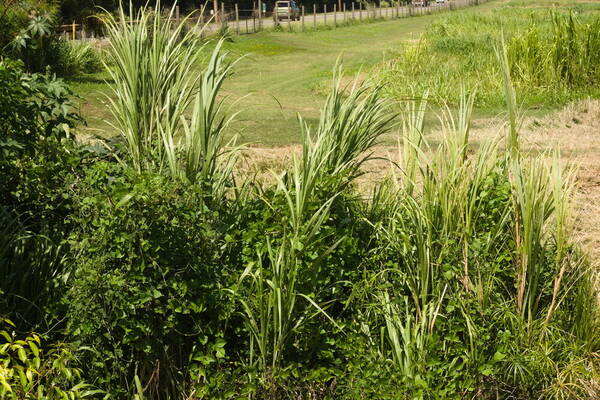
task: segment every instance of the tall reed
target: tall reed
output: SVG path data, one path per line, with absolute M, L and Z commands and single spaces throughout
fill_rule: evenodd
M 560 166 L 556 153 L 548 162 L 548 155 L 527 158 L 520 149 L 519 126 L 516 95 L 512 86 L 505 47 L 499 46 L 498 59 L 504 74 L 509 122 L 505 139 L 507 155 L 500 151 L 499 139 L 488 141 L 475 148 L 469 144 L 469 128 L 474 95 L 461 94 L 457 116 L 447 110 L 441 115 L 442 137 L 438 147 L 431 146 L 421 127 L 423 109 L 414 101 L 406 107 L 405 123 L 401 138 L 404 175 L 395 186 L 385 181 L 375 191 L 372 211 L 380 219 L 372 220 L 383 253 L 392 258 L 371 279 L 360 284 L 369 288 L 360 290 L 371 294 L 366 306 L 371 324 L 365 331 L 372 343 L 377 343 L 376 333 L 381 332 L 381 356 L 391 360 L 405 376 L 436 376 L 435 363 L 429 364 L 430 358 L 445 357 L 447 365 L 464 362 L 465 369 L 486 363 L 497 363 L 506 351 L 511 355 L 499 370 L 498 377 L 515 386 L 532 376 L 549 377 L 563 364 L 589 377 L 578 365 L 594 365 L 594 359 L 565 349 L 565 343 L 554 343 L 563 331 L 572 342 L 582 340 L 586 348 L 597 346 L 597 340 L 581 334 L 596 327 L 598 314 L 595 296 L 589 292 L 594 278 L 577 252 L 571 238 L 572 220 L 573 171 Z M 515 340 L 489 359 L 489 348 L 482 342 L 481 333 L 497 328 L 495 324 L 511 331 Z M 443 353 L 450 346 L 443 333 L 446 320 L 461 328 L 467 362 Z M 574 393 L 583 393 L 589 381 L 579 381 L 566 373 L 557 375 L 557 381 L 548 388 L 565 397 L 569 384 Z M 493 314 L 486 310 L 492 305 L 496 308 Z
M 266 238 L 266 255 L 258 251 L 256 261 L 249 264 L 241 275 L 238 284 L 230 291 L 241 302 L 250 338 L 250 360 L 256 362 L 263 374 L 276 373 L 281 368 L 291 336 L 296 331 L 314 315 L 323 315 L 336 325 L 326 312 L 326 304 L 319 299 L 320 289 L 312 282 L 302 280 L 315 275 L 315 271 L 329 254 L 336 248 L 343 238 L 323 237 L 321 230 L 329 218 L 331 206 L 341 192 L 359 173 L 360 166 L 369 158 L 371 149 L 380 137 L 391 129 L 394 115 L 387 113 L 387 105 L 378 95 L 380 89 L 367 82 L 355 83 L 346 89 L 341 86 L 341 64 L 334 71 L 334 86 L 324 105 L 316 132 L 311 136 L 308 124 L 301 120 L 303 131 L 303 147 L 302 160 L 294 157 L 291 169 L 278 178 L 277 191 L 282 197 L 287 221 L 280 236 Z M 306 257 L 306 253 L 316 244 L 328 239 L 332 242 L 315 257 Z
M 226 149 L 233 147 L 233 143 L 225 141 L 224 134 L 233 117 L 224 115 L 222 103 L 218 96 L 224 81 L 231 73 L 231 65 L 222 52 L 222 41 L 216 45 L 207 64 L 201 68 L 205 55 L 205 44 L 201 37 L 202 27 L 198 22 L 189 29 L 190 15 L 175 23 L 175 5 L 171 9 L 166 17 L 161 16 L 161 3 L 157 1 L 155 7 L 143 6 L 135 13 L 132 4 L 127 13 L 121 3 L 117 16 L 106 14 L 101 18 L 111 39 L 105 66 L 112 81 L 108 83 L 113 94 L 107 99 L 115 121 L 114 127 L 124 140 L 126 153 L 125 162 L 138 172 L 151 171 L 169 175 L 193 183 L 203 181 L 216 191 L 222 193 L 231 174 L 235 158 L 235 151 Z
M 394 126 L 393 122 L 396 116 L 381 96 L 382 86 L 369 81 L 361 82 L 356 77 L 351 84 L 343 86 L 342 79 L 343 65 L 338 62 L 333 73 L 333 85 L 323 107 L 317 128 L 312 135 L 306 122 L 301 121 L 305 143 L 305 160 L 307 155 L 323 162 L 323 174 L 329 174 L 333 176 L 340 174 L 353 178 L 360 173 L 360 167 L 372 156 L 370 150 L 384 134 L 388 133 Z

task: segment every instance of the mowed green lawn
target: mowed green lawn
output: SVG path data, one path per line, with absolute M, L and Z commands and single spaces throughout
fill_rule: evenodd
M 233 127 L 241 142 L 265 145 L 282 145 L 299 142 L 300 130 L 297 118 L 298 114 L 310 122 L 317 121 L 336 61 L 341 58 L 348 76 L 368 70 L 385 59 L 386 50 L 393 49 L 404 41 L 417 39 L 430 23 L 445 14 L 439 14 L 381 22 L 367 23 L 327 30 L 320 30 L 302 33 L 270 32 L 235 37 L 225 46 L 233 58 L 243 57 L 236 65 L 234 74 L 223 89 L 232 112 L 240 112 Z M 109 93 L 109 87 L 103 82 L 107 75 L 103 73 L 71 80 L 74 90 L 81 98 L 81 111 L 88 124 L 84 131 L 105 137 L 115 135 L 109 123 L 111 116 L 106 104 L 104 93 Z M 479 6 L 454 12 L 461 13 L 480 13 L 505 4 L 505 0 L 496 0 Z

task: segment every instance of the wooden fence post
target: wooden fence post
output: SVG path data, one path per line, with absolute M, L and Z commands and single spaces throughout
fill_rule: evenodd
M 288 27 L 288 31 L 292 32 L 291 31 L 291 18 L 290 14 L 288 14 L 287 23 Z
M 260 30 L 262 26 L 262 0 L 259 0 L 257 4 L 258 5 L 257 10 L 258 8 L 258 30 Z M 254 13 L 253 14 L 254 16 Z M 256 29 L 255 30 L 256 32 Z
M 337 6 L 338 5 L 334 4 L 333 9 L 334 26 L 334 30 L 337 26 Z
M 180 21 L 180 10 L 179 5 L 176 5 L 175 10 L 175 16 L 176 24 L 179 25 Z
M 237 2 L 235 5 L 235 9 L 236 27 L 236 32 L 238 36 L 240 34 L 239 17 L 239 8 Z
M 303 4 L 302 8 L 301 25 L 301 29 L 303 33 L 305 30 L 305 7 Z
M 72 26 L 72 40 L 75 41 L 76 39 L 76 26 L 75 21 L 73 21 Z
M 327 6 L 328 5 L 324 4 L 324 24 L 327 25 Z
M 351 7 L 351 18 L 354 22 L 355 16 L 355 4 L 353 0 Z
M 316 4 L 313 4 L 313 23 L 315 29 L 317 25 L 316 18 Z
M 343 6 L 343 20 L 345 24 L 347 21 L 346 8 L 346 4 L 344 1 Z
M 362 21 L 362 3 L 359 3 L 359 20 Z
M 227 25 L 225 15 L 225 9 L 224 2 L 221 2 L 221 10 L 220 14 L 221 24 L 221 28 L 223 28 Z

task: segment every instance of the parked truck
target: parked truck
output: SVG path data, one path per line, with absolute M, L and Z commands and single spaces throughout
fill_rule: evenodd
M 289 0 L 287 1 L 277 1 L 274 7 L 273 16 L 274 20 L 279 21 L 286 19 L 292 20 L 300 20 L 300 8 L 294 0 Z

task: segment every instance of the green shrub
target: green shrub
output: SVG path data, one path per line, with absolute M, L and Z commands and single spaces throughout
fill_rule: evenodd
M 50 74 L 34 74 L 24 73 L 22 63 L 8 60 L 0 60 L 1 100 L 0 121 L 2 129 L 2 146 L 8 146 L 9 140 L 13 146 L 42 149 L 41 142 L 51 140 L 61 140 L 67 138 L 72 138 L 72 130 L 81 119 L 75 112 L 74 104 L 72 100 L 73 94 L 63 81 Z
M 20 0 L 12 0 L 10 1 L 4 1 L 0 6 L 0 48 L 4 53 L 12 50 L 15 38 L 19 37 L 24 40 L 23 34 L 27 31 L 32 15 L 54 15 L 56 11 L 56 7 L 51 2 L 41 1 L 37 1 L 33 2 Z
M 160 176 L 150 175 L 137 176 L 114 164 L 98 163 L 88 171 L 79 196 L 78 212 L 71 216 L 78 229 L 73 232 L 73 265 L 77 267 L 67 297 L 70 306 L 67 314 L 69 338 L 93 349 L 82 356 L 87 366 L 87 372 L 112 394 L 122 396 L 133 390 L 132 378 L 135 374 L 154 396 L 172 396 L 188 389 L 189 366 L 193 359 L 218 361 L 224 357 L 224 329 L 233 309 L 224 290 L 231 282 L 233 272 L 227 261 L 224 233 L 226 220 L 218 211 L 199 208 L 205 195 L 200 187 L 182 185 Z
M 0 398 L 26 400 L 41 399 L 55 400 L 67 398 L 72 399 L 98 398 L 101 392 L 93 389 L 81 379 L 82 371 L 72 366 L 75 362 L 75 356 L 66 345 L 55 344 L 49 349 L 44 349 L 40 336 L 34 333 L 28 335 L 23 339 L 19 339 L 14 330 L 14 325 L 8 320 L 0 318 Z
M 70 197 L 69 184 L 74 178 L 74 172 L 81 164 L 85 154 L 72 141 L 72 131 L 80 119 L 72 107 L 71 93 L 63 82 L 50 75 L 28 74 L 22 71 L 20 64 L 5 60 L 0 62 L 0 182 L 0 218 L 2 222 L 0 244 L 0 289 L 5 293 L 0 298 L 0 306 L 4 315 L 8 315 L 25 330 L 44 321 L 48 324 L 52 322 L 53 314 L 47 307 L 49 303 L 58 301 L 63 284 L 64 268 L 62 261 L 64 246 L 63 240 L 68 235 L 69 227 L 66 219 L 70 211 Z
M 0 6 L 0 13 L 2 17 L 0 33 L 0 47 L 5 55 L 23 61 L 25 69 L 30 72 L 43 72 L 48 66 L 53 72 L 63 76 L 70 76 L 85 73 L 97 72 L 102 66 L 99 51 L 89 44 L 84 43 L 68 42 L 59 37 L 57 33 L 57 25 L 59 20 L 55 5 L 47 5 L 43 2 L 32 2 L 15 1 L 10 3 L 7 10 Z

